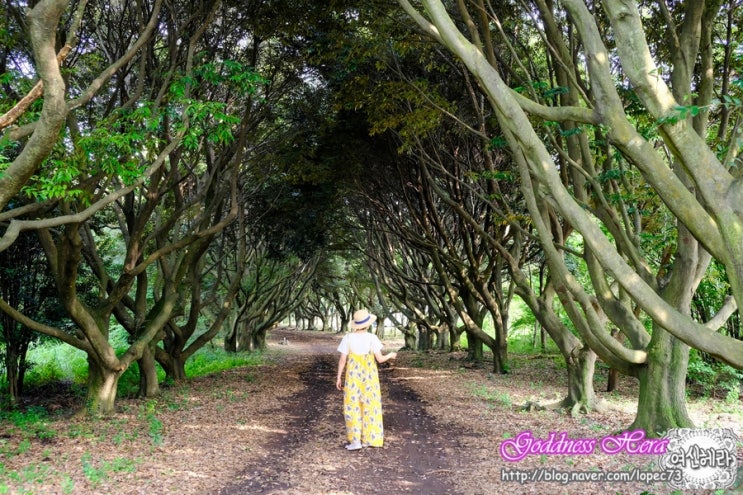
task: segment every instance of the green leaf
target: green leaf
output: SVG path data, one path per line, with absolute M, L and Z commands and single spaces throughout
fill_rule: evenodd
M 543 92 L 543 96 L 548 98 L 551 97 L 563 94 L 567 94 L 569 92 L 569 88 L 561 86 L 557 86 L 557 87 L 547 90 Z
M 575 135 L 580 134 L 583 132 L 582 128 L 578 127 L 574 127 L 576 128 L 565 130 L 561 130 L 560 133 L 562 136 L 566 137 Z
M 488 149 L 490 150 L 504 148 L 507 146 L 507 142 L 505 138 L 502 136 L 496 136 L 492 138 L 488 144 Z

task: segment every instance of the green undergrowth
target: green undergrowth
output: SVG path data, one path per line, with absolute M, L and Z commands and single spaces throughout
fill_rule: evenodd
M 27 390 L 39 389 L 53 383 L 63 383 L 79 390 L 86 384 L 88 366 L 86 354 L 82 351 L 65 344 L 51 342 L 36 347 L 29 351 L 30 368 L 23 383 Z M 230 369 L 259 364 L 264 361 L 261 353 L 226 353 L 222 347 L 208 345 L 199 350 L 185 364 L 186 377 L 192 378 L 211 374 Z M 117 397 L 131 397 L 137 394 L 139 386 L 139 370 L 135 364 L 127 369 L 119 380 Z M 112 331 L 111 342 L 119 355 L 128 348 L 125 331 Z M 157 364 L 159 383 L 167 384 L 164 370 Z M 0 392 L 5 391 L 0 383 Z
M 138 443 L 145 454 L 163 445 L 165 436 L 162 415 L 177 410 L 188 410 L 188 381 L 183 386 L 171 387 L 165 382 L 160 397 L 140 400 L 124 400 L 134 396 L 137 390 L 139 377 L 137 367 L 133 365 L 120 379 L 118 393 L 120 414 L 109 417 L 70 420 L 70 410 L 55 404 L 27 406 L 13 410 L 0 411 L 0 494 L 37 494 L 42 487 L 55 486 L 58 493 L 71 494 L 80 491 L 81 478 L 87 488 L 98 489 L 117 473 L 134 473 L 143 461 L 142 457 L 119 456 L 113 459 L 103 459 L 90 449 L 80 453 L 67 464 L 73 466 L 74 472 L 63 472 L 42 461 L 24 463 L 22 468 L 14 469 L 8 468 L 8 460 L 27 455 L 45 458 L 51 457 L 56 438 L 78 438 L 92 446 L 98 442 L 124 446 L 128 443 Z M 28 396 L 53 391 L 76 395 L 82 405 L 87 368 L 85 355 L 67 345 L 46 345 L 33 351 L 34 367 L 26 382 Z M 261 353 L 228 354 L 222 348 L 206 346 L 186 362 L 186 375 L 191 378 L 209 375 L 232 369 L 258 365 L 265 361 Z M 166 374 L 159 368 L 159 379 L 163 382 Z M 246 380 L 252 380 L 254 375 L 248 374 Z M 132 418 L 138 426 L 133 427 Z

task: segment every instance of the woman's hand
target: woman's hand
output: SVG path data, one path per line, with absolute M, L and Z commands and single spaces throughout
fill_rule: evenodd
M 338 364 L 337 373 L 336 387 L 339 391 L 343 389 L 342 382 L 342 377 L 343 371 L 345 367 L 347 359 L 347 354 L 341 353 Z

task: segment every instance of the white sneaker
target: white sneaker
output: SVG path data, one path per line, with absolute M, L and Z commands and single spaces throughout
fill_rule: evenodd
M 360 442 L 358 440 L 347 445 L 346 446 L 345 448 L 348 450 L 352 451 L 353 450 L 358 450 L 362 448 L 362 446 Z

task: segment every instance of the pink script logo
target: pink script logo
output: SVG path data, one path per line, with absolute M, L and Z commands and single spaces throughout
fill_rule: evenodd
M 513 462 L 519 461 L 530 455 L 585 455 L 594 453 L 597 443 L 603 453 L 612 455 L 624 452 L 631 454 L 666 454 L 669 439 L 647 439 L 644 430 L 636 430 L 625 432 L 615 436 L 607 436 L 600 439 L 582 438 L 569 438 L 567 432 L 551 432 L 546 439 L 534 438 L 529 430 L 522 432 L 514 438 L 503 441 L 500 446 L 500 454 L 503 459 Z

